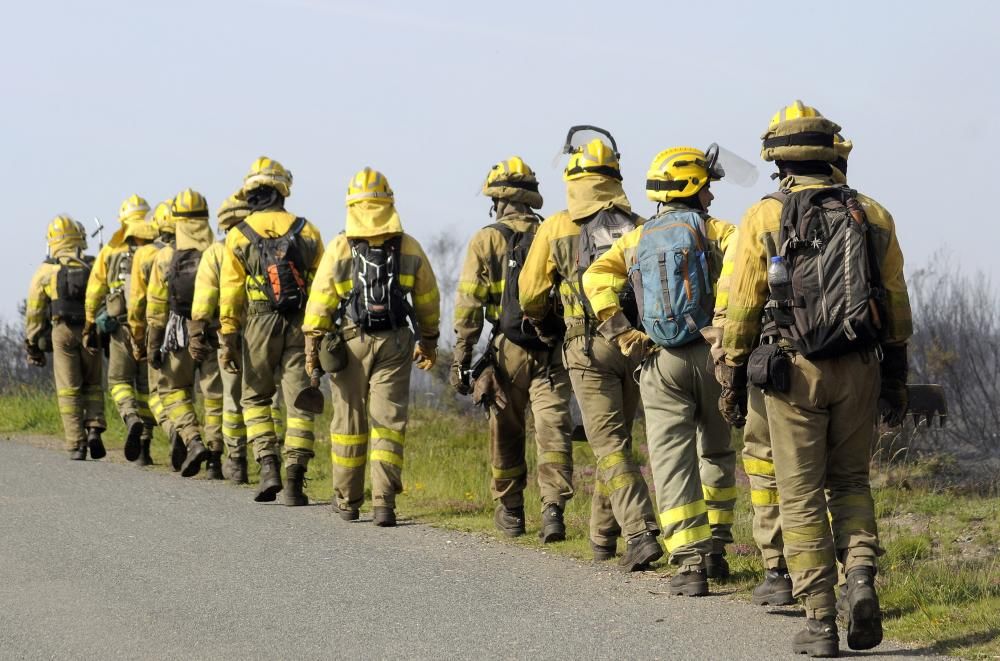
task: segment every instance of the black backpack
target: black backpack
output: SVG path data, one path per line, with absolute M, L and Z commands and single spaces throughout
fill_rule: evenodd
M 198 249 L 174 250 L 167 273 L 169 309 L 175 314 L 190 320 L 194 295 L 196 276 L 202 253 Z
M 495 331 L 501 333 L 512 342 L 528 350 L 548 350 L 548 346 L 540 340 L 533 326 L 525 320 L 519 299 L 518 279 L 535 235 L 535 231 L 519 232 L 502 223 L 495 223 L 487 227 L 498 230 L 504 237 L 506 242 L 506 249 L 504 257 L 504 287 L 501 295 L 500 314 Z M 556 337 L 565 335 L 565 325 L 561 317 L 554 310 L 554 306 L 549 306 L 549 310 L 543 322 L 547 334 Z
M 261 286 L 274 311 L 282 313 L 291 313 L 304 308 L 308 295 L 305 279 L 306 266 L 299 246 L 298 237 L 306 223 L 304 218 L 298 217 L 286 233 L 277 237 L 264 237 L 259 234 L 245 221 L 237 227 L 250 242 L 251 253 L 256 253 L 257 264 L 252 267 L 261 280 Z
M 85 296 L 91 268 L 90 262 L 74 258 L 71 263 L 60 265 L 56 278 L 56 298 L 50 302 L 50 314 L 53 319 L 58 318 L 64 323 L 71 325 L 80 325 L 85 323 Z M 57 259 L 51 263 L 60 263 Z
M 614 241 L 638 226 L 635 215 L 615 208 L 601 210 L 581 225 L 578 243 L 577 280 L 581 301 L 589 318 L 596 318 L 584 293 L 583 282 L 583 275 L 590 265 L 611 248 Z M 628 280 L 619 294 L 620 306 L 626 317 L 634 327 L 641 328 L 636 297 L 632 283 Z
M 352 289 L 346 303 L 345 315 L 365 332 L 392 330 L 405 326 L 408 320 L 413 318 L 413 311 L 400 284 L 401 250 L 402 235 L 397 235 L 374 247 L 366 240 L 350 239 L 353 268 Z
M 790 277 L 790 289 L 781 296 L 772 291 L 767 307 L 780 335 L 791 342 L 798 352 L 810 359 L 831 358 L 874 347 L 882 338 L 882 319 L 884 315 L 884 293 L 879 266 L 871 238 L 871 227 L 852 189 L 841 185 L 793 192 L 783 191 L 770 196 L 782 203 L 778 252 L 784 261 Z

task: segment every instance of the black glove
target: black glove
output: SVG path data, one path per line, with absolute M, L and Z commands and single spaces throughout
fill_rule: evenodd
M 530 318 L 526 318 L 535 331 L 539 339 L 547 346 L 551 348 L 557 346 L 561 339 L 560 336 L 552 334 L 552 329 L 548 328 L 544 321 Z
M 472 388 L 470 378 L 471 356 L 457 356 L 450 369 L 449 378 L 449 382 L 451 386 L 459 395 L 466 396 L 472 392 Z
M 47 362 L 44 351 L 36 345 L 30 342 L 26 342 L 26 347 L 27 361 L 29 365 L 37 367 L 44 367 Z
M 188 350 L 193 360 L 200 363 L 208 359 L 212 352 L 217 348 L 213 346 L 211 339 L 211 331 L 204 320 L 187 320 L 187 325 L 189 337 L 188 342 Z
M 150 325 L 147 330 L 147 353 L 149 365 L 158 371 L 162 368 L 164 357 L 162 347 L 164 341 L 166 329 L 162 327 Z
M 714 365 L 716 378 L 722 388 L 718 404 L 720 413 L 729 424 L 736 428 L 741 428 L 745 425 L 748 408 L 747 369 L 746 364 L 736 367 L 732 367 L 723 362 Z
M 229 373 L 238 375 L 241 371 L 242 356 L 241 351 L 241 336 L 237 333 L 231 333 L 229 334 L 220 334 L 220 340 L 219 359 L 222 366 Z
M 908 393 L 906 382 L 908 375 L 907 345 L 890 345 L 883 348 L 883 358 L 880 366 L 881 372 L 881 386 L 878 403 L 880 417 L 882 422 L 891 427 L 901 426 L 908 408 Z

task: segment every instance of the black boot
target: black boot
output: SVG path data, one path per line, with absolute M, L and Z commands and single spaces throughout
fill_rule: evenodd
M 394 508 L 382 506 L 375 506 L 374 508 L 373 521 L 376 526 L 383 527 L 395 527 L 397 522 Z
M 617 549 L 616 544 L 606 545 L 600 545 L 590 540 L 590 546 L 593 553 L 593 558 L 595 562 L 606 562 L 615 558 Z
M 619 561 L 619 566 L 629 572 L 648 570 L 651 563 L 663 557 L 663 551 L 657 538 L 657 533 L 649 530 L 631 537 L 627 540 L 625 553 Z
M 170 439 L 171 447 L 171 465 L 174 472 L 179 472 L 187 456 L 187 449 L 178 433 L 175 430 L 171 435 Z
M 96 460 L 104 458 L 106 455 L 106 450 L 102 438 L 102 430 L 97 428 L 89 428 L 87 431 L 87 444 L 89 448 L 91 458 Z
M 308 498 L 304 492 L 304 483 L 306 471 L 306 467 L 299 465 L 291 465 L 286 470 L 286 487 L 284 490 L 284 504 L 287 506 L 304 506 L 308 504 Z
M 188 445 L 187 450 L 187 456 L 181 467 L 181 475 L 186 478 L 192 477 L 198 474 L 201 469 L 203 463 L 210 457 L 211 453 L 204 445 L 200 437 L 194 437 Z
M 206 478 L 212 480 L 223 480 L 222 463 L 222 451 L 211 451 L 210 454 L 205 463 L 206 474 Z
M 232 457 L 231 455 L 227 457 L 222 469 L 223 475 L 234 484 L 248 484 L 247 465 L 247 461 L 246 457 Z
M 360 514 L 358 509 L 355 509 L 339 506 L 336 500 L 336 496 L 335 495 L 331 504 L 334 511 L 343 521 L 355 521 L 359 519 Z
M 525 524 L 524 507 L 508 508 L 503 505 L 498 503 L 495 510 L 494 517 L 495 527 L 507 537 L 517 537 L 525 534 Z
M 806 628 L 796 634 L 793 639 L 793 652 L 797 654 L 806 654 L 812 657 L 831 658 L 839 656 L 839 637 L 835 618 L 831 617 L 822 620 L 806 619 Z
M 752 591 L 752 604 L 768 606 L 782 606 L 795 604 L 795 600 L 792 595 L 792 582 L 787 570 L 783 568 L 766 570 L 764 580 Z
M 717 580 L 727 580 L 730 576 L 730 568 L 725 557 L 725 552 L 713 553 L 705 556 L 705 576 L 710 579 Z
M 73 450 L 70 451 L 70 459 L 76 461 L 84 461 L 87 459 L 88 445 L 88 441 L 80 441 Z
M 846 581 L 847 585 L 846 602 L 848 634 L 847 639 L 848 646 L 853 650 L 866 650 L 874 648 L 882 642 L 883 636 L 882 619 L 878 597 L 874 585 L 875 570 L 871 567 L 859 567 L 848 572 Z
M 124 447 L 124 457 L 130 462 L 139 459 L 141 452 L 141 436 L 144 430 L 145 426 L 141 418 L 137 415 L 133 413 L 127 415 L 124 420 L 126 431 L 126 435 Z
M 701 567 L 692 567 L 680 571 L 673 576 L 669 583 L 670 594 L 693 597 L 709 595 L 709 591 L 707 579 L 707 571 Z
M 137 465 L 142 466 L 147 466 L 154 465 L 150 452 L 153 431 L 152 427 L 146 426 L 143 433 L 140 441 L 141 449 L 140 455 L 136 462 Z
M 281 491 L 283 487 L 280 473 L 279 458 L 275 455 L 269 455 L 260 459 L 260 481 L 257 492 L 254 498 L 255 502 L 273 502 L 276 498 L 277 493 Z
M 563 509 L 557 504 L 551 503 L 542 510 L 542 523 L 539 538 L 543 544 L 558 541 L 564 541 L 566 538 L 566 531 L 563 514 Z

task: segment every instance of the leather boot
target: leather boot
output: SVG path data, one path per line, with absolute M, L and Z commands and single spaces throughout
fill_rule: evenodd
M 615 558 L 617 549 L 616 544 L 608 545 L 600 545 L 590 540 L 590 546 L 593 553 L 593 558 L 595 562 L 605 562 Z
M 223 480 L 222 463 L 222 451 L 210 451 L 210 454 L 205 463 L 206 474 L 206 478 L 212 480 Z
M 145 428 L 145 426 L 141 418 L 135 414 L 129 414 L 125 417 L 124 422 L 126 429 L 126 435 L 124 447 L 124 455 L 126 459 L 131 462 L 136 460 L 140 457 L 141 451 L 141 436 Z
M 644 571 L 650 568 L 650 564 L 663 556 L 663 550 L 657 538 L 657 532 L 648 530 L 631 537 L 627 540 L 625 552 L 619 562 L 619 566 L 628 572 L 639 571 Z
M 704 567 L 687 567 L 675 574 L 671 579 L 669 583 L 670 594 L 675 595 L 694 597 L 708 595 L 709 591 L 707 579 L 707 572 Z
M 291 465 L 286 470 L 286 487 L 284 490 L 284 504 L 291 507 L 300 506 L 304 506 L 308 504 L 308 498 L 304 492 L 304 483 L 306 471 L 306 467 L 299 465 Z
M 566 531 L 563 514 L 563 509 L 557 504 L 551 503 L 544 507 L 542 513 L 542 523 L 539 538 L 543 544 L 558 541 L 564 541 L 566 538 Z
M 779 568 L 766 570 L 764 580 L 752 591 L 752 604 L 768 606 L 780 606 L 791 605 L 796 602 L 792 595 L 792 582 L 786 568 Z
M 343 508 L 337 504 L 336 497 L 335 495 L 331 504 L 334 511 L 343 521 L 355 521 L 359 519 L 360 514 L 358 509 Z
M 498 503 L 495 510 L 494 517 L 495 527 L 507 537 L 517 537 L 525 534 L 525 519 L 523 506 L 515 508 L 507 508 L 502 504 Z
M 171 445 L 171 463 L 172 469 L 175 473 L 180 470 L 187 456 L 187 449 L 178 433 L 175 430 L 171 435 L 170 441 Z
M 797 654 L 806 654 L 811 657 L 830 658 L 839 656 L 839 639 L 836 621 L 834 617 L 819 619 L 806 619 L 806 628 L 796 634 L 793 639 L 793 652 Z
M 91 459 L 103 459 L 106 455 L 106 450 L 102 438 L 102 430 L 95 428 L 89 428 L 87 431 L 87 443 L 90 453 Z
M 375 506 L 374 508 L 373 521 L 376 526 L 383 527 L 395 527 L 397 524 L 395 512 L 394 508 L 382 506 Z
M 848 572 L 846 581 L 847 587 L 846 597 L 847 623 L 848 628 L 847 643 L 852 650 L 865 650 L 874 648 L 882 642 L 883 634 L 882 619 L 878 597 L 874 585 L 875 571 L 873 567 L 858 567 Z
M 279 458 L 275 455 L 269 455 L 260 459 L 260 481 L 257 492 L 254 498 L 254 502 L 273 502 L 276 498 L 277 493 L 281 491 L 283 487 L 280 473 Z
M 187 456 L 181 467 L 181 475 L 186 478 L 196 476 L 201 469 L 202 465 L 209 457 L 211 453 L 204 445 L 200 437 L 194 437 L 188 445 L 187 450 Z
M 150 452 L 153 431 L 152 427 L 147 426 L 144 429 L 140 442 L 141 450 L 140 455 L 136 462 L 137 465 L 142 466 L 147 466 L 154 465 Z
M 222 470 L 224 477 L 233 483 L 239 485 L 248 483 L 247 466 L 247 461 L 246 457 L 234 457 L 230 454 L 223 465 Z
M 80 441 L 73 450 L 70 451 L 70 459 L 76 461 L 84 461 L 87 459 L 88 445 L 88 441 Z
M 705 574 L 707 578 L 715 580 L 724 580 L 729 578 L 731 574 L 729 565 L 725 557 L 725 552 L 713 553 L 705 556 Z

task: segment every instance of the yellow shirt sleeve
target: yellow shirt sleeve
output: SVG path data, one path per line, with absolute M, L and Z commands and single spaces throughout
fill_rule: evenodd
M 519 301 L 524 315 L 529 318 L 537 320 L 543 319 L 548 311 L 549 295 L 555 281 L 557 266 L 552 254 L 551 241 L 556 218 L 554 217 L 542 222 L 528 252 L 518 280 Z
M 239 245 L 241 235 L 235 228 L 227 234 L 220 275 L 220 287 L 219 310 L 221 327 L 220 334 L 226 334 L 239 333 L 243 324 L 243 316 L 246 297 L 246 279 L 247 275 L 244 267 L 235 254 L 234 248 Z

